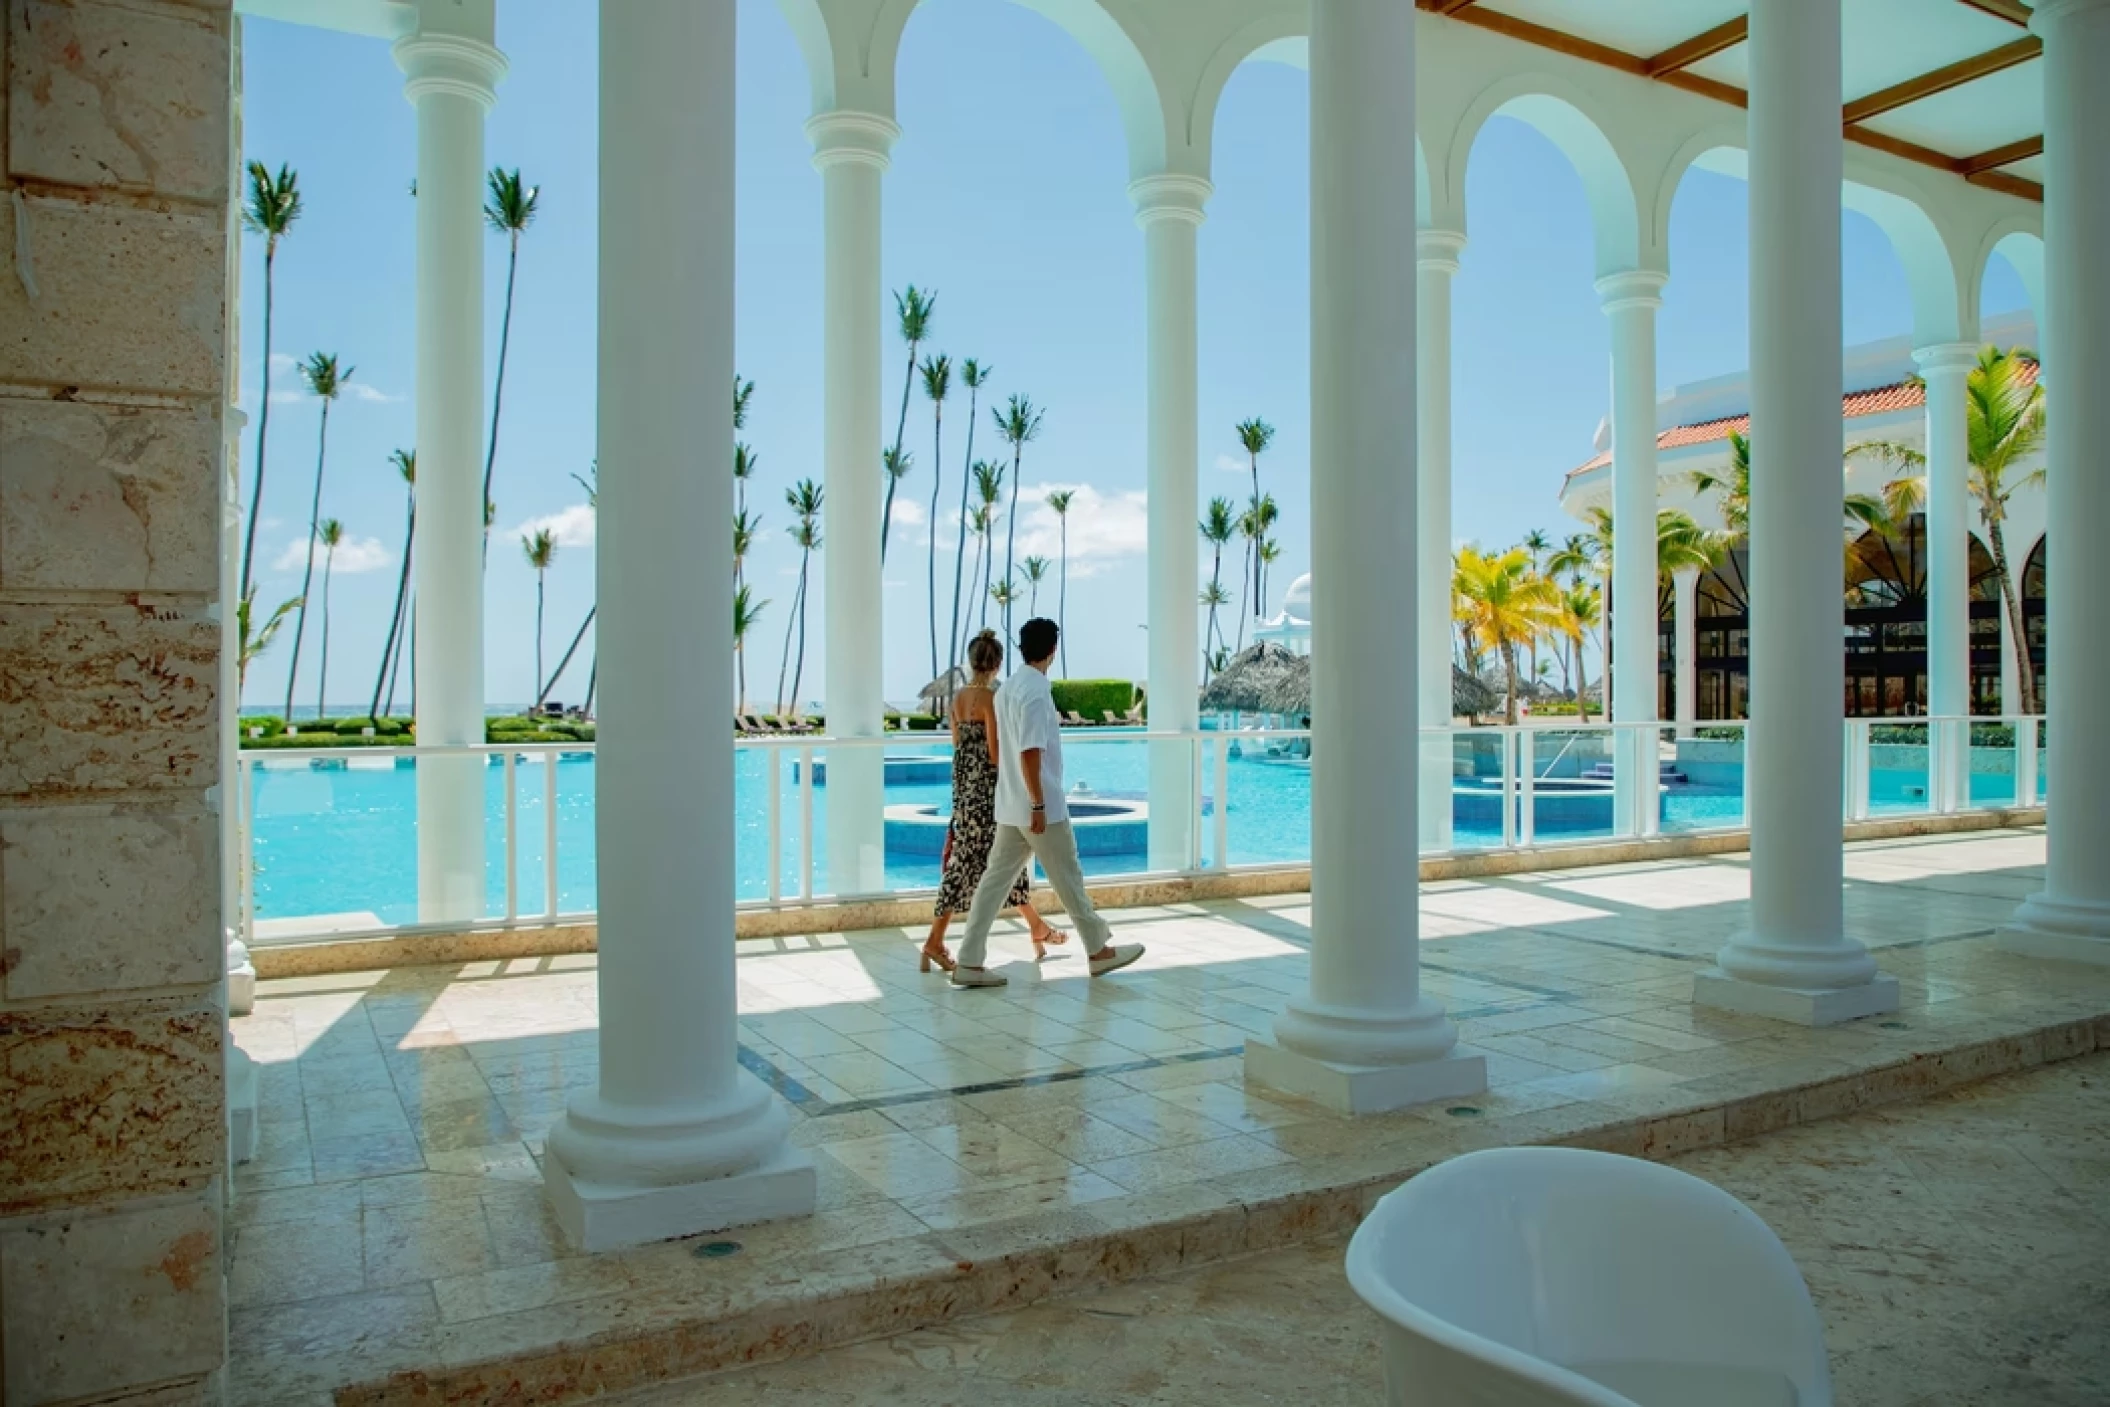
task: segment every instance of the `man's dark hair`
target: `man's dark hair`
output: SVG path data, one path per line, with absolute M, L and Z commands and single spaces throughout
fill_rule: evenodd
M 1049 659 L 1055 654 L 1060 634 L 1059 628 L 1053 620 L 1035 617 L 1024 624 L 1020 631 L 1019 646 L 1022 658 L 1028 665 L 1036 665 Z

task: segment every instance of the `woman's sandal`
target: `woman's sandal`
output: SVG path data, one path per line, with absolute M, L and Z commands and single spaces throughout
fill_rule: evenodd
M 1061 945 L 1067 942 L 1068 935 L 1066 931 L 1056 929 L 1051 924 L 1044 929 L 1048 937 L 1033 936 L 1031 940 L 1034 946 L 1036 963 L 1047 959 L 1047 947 Z
M 930 973 L 934 962 L 942 973 L 950 973 L 955 969 L 956 963 L 946 950 L 941 940 L 934 949 L 929 943 L 919 950 L 919 972 Z

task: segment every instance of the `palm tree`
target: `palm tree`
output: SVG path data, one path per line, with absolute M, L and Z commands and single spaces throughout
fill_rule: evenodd
M 962 568 L 966 554 L 966 537 L 970 532 L 968 507 L 970 487 L 975 478 L 974 461 L 972 454 L 979 390 L 992 373 L 992 369 L 969 357 L 961 365 L 962 379 L 970 394 L 966 442 L 960 497 L 959 524 L 961 536 L 956 557 L 946 678 L 957 668 L 962 648 L 961 633 Z
M 996 506 L 1001 501 L 1006 471 L 1001 462 L 977 461 L 973 470 L 979 502 L 980 531 L 982 540 L 978 554 L 978 565 L 981 575 L 980 593 L 983 601 L 978 629 L 987 627 L 987 609 L 994 557 L 992 536 Z
M 1521 544 L 1527 553 L 1534 573 L 1542 573 L 1545 557 L 1551 549 L 1550 540 L 1544 531 L 1534 528 L 1526 534 Z M 1529 645 L 1530 672 L 1535 679 L 1539 669 L 1537 650 L 1538 643 L 1535 638 Z
M 1039 587 L 1047 572 L 1049 565 L 1047 559 L 1037 556 L 1029 556 L 1022 561 L 1022 570 L 1028 591 L 1028 607 L 1029 617 L 1037 615 L 1037 595 Z
M 747 636 L 759 620 L 769 601 L 754 601 L 750 585 L 742 584 L 735 590 L 733 605 L 733 633 L 737 667 L 737 684 L 736 712 L 744 715 L 747 710 L 747 701 L 744 665 L 744 649 Z
M 744 513 L 746 509 L 745 496 L 748 482 L 755 477 L 759 467 L 759 454 L 744 442 L 735 442 L 733 469 L 736 488 L 736 511 Z
M 1059 577 L 1057 623 L 1059 634 L 1060 667 L 1063 677 L 1067 678 L 1066 655 L 1067 519 L 1067 515 L 1074 502 L 1075 490 L 1051 490 L 1045 497 L 1045 504 L 1058 517 L 1059 539 Z
M 991 601 L 998 606 L 1005 619 L 1009 620 L 1010 610 L 1016 599 L 1017 591 L 1013 580 L 1008 578 L 994 584 L 989 591 Z
M 1279 541 L 1272 537 L 1268 537 L 1261 541 L 1256 551 L 1264 583 L 1272 574 L 1272 568 L 1282 555 L 1282 551 Z M 1270 511 L 1270 522 L 1272 519 L 1272 499 L 1265 501 Z
M 1264 610 L 1261 547 L 1279 514 L 1270 494 L 1251 499 L 1247 510 L 1239 517 L 1238 528 L 1246 543 L 1247 573 L 1241 587 L 1242 602 L 1249 585 L 1251 589 L 1251 617 L 1256 626 L 1264 617 Z M 1238 636 L 1238 648 L 1242 650 L 1245 630 L 1245 613 L 1242 608 Z
M 377 724 L 380 716 L 383 690 L 402 629 L 409 587 L 416 518 L 415 476 L 416 472 L 416 451 L 398 448 L 391 453 L 389 462 L 395 466 L 406 487 L 406 532 L 397 592 L 368 714 L 369 722 Z
M 1552 583 L 1532 570 L 1528 554 L 1520 547 L 1490 557 L 1467 545 L 1456 556 L 1453 588 L 1472 631 L 1502 658 L 1506 684 L 1505 723 L 1517 726 L 1518 646 L 1557 627 L 1561 617 L 1559 594 Z
M 1220 607 L 1230 602 L 1229 594 L 1218 579 L 1212 578 L 1199 592 L 1199 604 L 1209 609 L 1209 623 L 1204 633 L 1203 656 L 1204 684 L 1213 675 L 1216 660 L 1224 656 L 1224 651 L 1211 643 L 1217 628 L 1217 614 Z
M 1205 636 L 1205 651 L 1210 648 L 1210 640 L 1219 648 L 1223 643 L 1217 608 L 1231 601 L 1221 582 L 1222 551 L 1238 530 L 1235 509 L 1230 499 L 1218 496 L 1211 499 L 1207 512 L 1199 525 L 1201 536 L 1212 548 L 1212 566 L 1209 584 L 1204 593 L 1203 604 L 1209 605 L 1210 611 Z
M 806 637 L 805 625 L 807 592 L 811 555 L 822 543 L 819 521 L 824 505 L 824 489 L 809 478 L 801 480 L 786 491 L 786 500 L 797 520 L 791 538 L 801 550 L 799 576 L 787 628 L 784 661 L 780 666 L 777 711 L 781 717 L 786 712 L 787 702 L 795 709 L 802 676 Z M 797 666 L 790 668 L 793 629 L 797 639 Z M 791 690 L 787 697 L 784 688 L 787 671 L 790 676 Z
M 1236 435 L 1249 456 L 1252 481 L 1251 503 L 1257 507 L 1261 500 L 1258 472 L 1258 457 L 1269 448 L 1276 431 L 1261 418 L 1255 417 L 1239 423 L 1235 428 Z M 1260 617 L 1262 596 L 1258 560 L 1253 548 L 1257 539 L 1249 537 L 1247 551 L 1245 580 L 1252 585 L 1255 618 Z M 1242 645 L 1243 629 L 1241 624 L 1240 640 Z M 1242 581 L 1241 597 L 1246 588 Z
M 490 228 L 508 239 L 508 266 L 486 462 L 483 479 L 483 494 L 487 501 L 491 498 L 504 383 L 507 365 L 520 236 L 531 224 L 537 211 L 539 187 L 523 185 L 519 169 L 508 172 L 495 166 L 487 174 L 487 199 L 483 212 Z M 485 538 L 485 558 L 488 554 L 488 529 Z
M 260 161 L 250 161 L 247 167 L 249 186 L 241 217 L 245 230 L 265 236 L 262 389 L 259 407 L 256 458 L 240 572 L 238 598 L 251 597 L 252 568 L 264 481 L 271 389 L 275 258 L 279 244 L 299 218 L 303 208 L 295 172 L 283 163 L 275 175 Z M 254 651 L 244 651 L 249 657 L 262 654 L 261 642 Z M 282 619 L 282 610 L 273 620 Z
M 1010 494 L 1007 531 L 1006 570 L 1007 583 L 1013 576 L 1016 532 L 1016 515 L 1021 473 L 1023 445 L 1038 437 L 1043 415 L 1025 396 L 1013 394 L 1007 407 L 1000 411 L 993 409 L 1000 432 L 1013 449 L 1013 462 L 1010 473 Z M 1007 640 L 1012 638 L 1012 624 L 1007 601 L 1003 621 L 1003 633 Z
M 1705 570 L 1717 564 L 1733 535 L 1708 533 L 1681 509 L 1660 509 L 1656 518 L 1656 568 L 1658 588 L 1677 571 L 1688 568 Z M 1567 573 L 1574 579 L 1593 574 L 1597 579 L 1600 604 L 1613 602 L 1614 520 L 1611 511 L 1600 506 L 1586 510 L 1587 531 L 1573 536 L 1546 562 L 1549 573 Z M 1599 632 L 1604 657 L 1601 675 L 1607 686 L 1607 709 L 1610 705 L 1610 631 Z M 1736 521 L 1747 522 L 1747 497 Z M 1743 482 L 1748 489 L 1748 460 L 1744 461 Z M 1724 505 L 1725 521 L 1731 521 L 1731 509 Z M 1696 488 L 1702 474 L 1694 474 Z M 1732 431 L 1732 441 L 1742 439 Z
M 929 519 L 930 528 L 927 567 L 927 588 L 929 639 L 932 677 L 937 678 L 939 674 L 936 580 L 937 535 L 942 481 L 942 409 L 950 388 L 951 366 L 950 358 L 941 353 L 925 359 L 920 370 L 924 391 L 932 406 L 934 439 L 933 478 Z
M 745 429 L 751 400 L 755 390 L 755 383 L 750 379 L 744 380 L 735 371 L 733 382 L 733 425 L 736 432 Z
M 558 544 L 551 530 L 545 526 L 532 534 L 523 534 L 521 540 L 523 551 L 528 564 L 536 574 L 536 613 L 535 660 L 536 702 L 540 704 L 544 696 L 543 671 L 544 620 L 547 573 L 553 563 Z
M 903 452 L 907 411 L 917 372 L 917 356 L 920 343 L 928 336 L 934 314 L 936 293 L 924 295 L 912 283 L 906 290 L 895 295 L 899 331 L 908 348 L 907 366 L 896 437 L 884 461 L 888 476 L 888 487 L 882 518 L 882 565 L 885 559 L 891 520 L 892 505 L 899 480 L 907 474 L 912 462 Z
M 287 617 L 300 605 L 300 598 L 294 597 L 282 602 L 260 628 L 251 630 L 256 588 L 251 589 L 238 603 L 238 672 L 245 677 L 247 667 L 268 650 Z
M 285 718 L 290 725 L 305 624 L 306 606 L 312 587 L 315 550 L 321 527 L 320 504 L 326 459 L 327 435 L 330 407 L 352 375 L 352 367 L 339 368 L 335 355 L 316 352 L 300 367 L 300 373 L 310 392 L 322 402 L 318 443 L 318 458 L 314 477 L 305 568 L 296 621 L 292 657 L 286 693 Z
M 2014 348 L 2004 351 L 1987 344 L 1966 379 L 1968 490 L 1975 502 L 2016 651 L 2023 713 L 2039 712 L 2038 685 L 2003 534 L 2008 502 L 2017 490 L 2045 482 L 2044 466 L 2023 474 L 2018 467 L 2042 446 L 2046 430 L 2043 386 L 2036 380 L 2037 359 L 2028 349 Z M 1869 443 L 1852 447 L 1847 455 L 1866 454 L 1913 471 L 1884 487 L 1885 514 L 1892 523 L 1901 523 L 1925 507 L 1927 462 L 1920 451 L 1894 443 Z
M 978 506 L 964 521 L 961 549 L 962 557 L 966 554 L 968 538 L 972 538 L 974 547 L 974 564 L 966 578 L 969 589 L 978 595 L 982 593 L 984 576 L 983 559 L 986 546 L 989 523 L 988 509 Z M 975 612 L 971 610 L 961 632 L 962 637 L 986 624 L 986 606 L 981 610 L 979 624 Z M 956 668 L 958 655 L 963 651 L 967 642 L 962 638 L 954 638 L 953 645 Z
M 1588 632 L 1600 624 L 1602 611 L 1598 590 L 1589 584 L 1572 584 L 1560 594 L 1559 632 L 1564 638 L 1567 647 L 1562 657 L 1564 682 L 1572 659 L 1575 675 L 1574 690 L 1580 723 L 1587 724 L 1590 720 L 1586 697 L 1587 677 L 1582 651 Z
M 317 719 L 324 717 L 326 712 L 329 633 L 329 601 L 334 555 L 343 540 L 343 526 L 340 520 L 332 518 L 323 521 L 317 535 L 324 549 L 324 571 L 321 602 L 321 627 Z
M 1689 478 L 1696 492 L 1714 496 L 1725 526 L 1722 542 L 1731 546 L 1748 538 L 1750 523 L 1751 455 L 1750 438 L 1733 430 L 1729 433 L 1730 462 L 1721 474 L 1703 469 L 1692 471 Z M 1884 530 L 1891 524 L 1890 512 L 1881 498 L 1863 494 L 1844 494 L 1842 485 L 1843 528 L 1854 536 L 1868 529 Z M 1849 454 L 1871 448 L 1861 445 Z
M 554 691 L 597 615 L 597 603 L 590 606 L 572 640 L 547 679 L 541 685 L 536 703 L 539 708 Z M 585 490 L 588 510 L 597 510 L 597 460 L 589 467 L 589 476 L 582 476 L 575 473 L 570 476 Z M 590 674 L 586 710 L 591 713 L 592 679 L 597 676 L 597 660 Z

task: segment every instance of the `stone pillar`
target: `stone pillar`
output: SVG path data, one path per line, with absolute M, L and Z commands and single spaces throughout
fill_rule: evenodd
M 2101 701 L 2110 695 L 2110 607 L 2091 568 L 2094 547 L 2110 532 L 2110 480 L 2101 472 L 2100 449 L 2110 438 L 2110 350 L 2103 333 L 2110 324 L 2110 271 L 2102 257 L 2110 245 L 2110 28 L 2110 0 L 2039 0 L 2031 26 L 2044 40 L 2046 198 L 2044 218 L 2047 299 L 2043 365 L 2055 383 L 2047 430 L 2048 503 L 2046 712 L 2049 722 L 2047 766 L 2057 767 L 2048 791 L 2046 886 L 2025 902 L 2001 934 L 2001 944 L 2017 953 L 2110 964 L 2110 785 L 2110 735 L 2101 727 Z
M 0 1399 L 12 1405 L 219 1401 L 226 1353 L 227 1064 L 221 838 L 223 791 L 224 625 L 234 612 L 220 569 L 232 359 L 230 320 L 232 23 L 230 7 L 37 2 L 11 5 L 0 59 L 0 423 L 0 677 L 0 1071 Z
M 1684 740 L 1693 736 L 1697 717 L 1697 675 L 1696 600 L 1699 569 L 1687 567 L 1673 573 L 1676 688 L 1675 710 L 1676 736 Z
M 734 327 L 734 6 L 679 0 L 626 0 L 600 9 L 598 460 L 597 644 L 609 678 L 602 687 L 596 837 L 600 868 L 599 951 L 600 1068 L 597 1088 L 577 1094 L 548 1136 L 544 1174 L 559 1222 L 591 1251 L 811 1212 L 816 1191 L 811 1160 L 787 1143 L 788 1115 L 770 1091 L 739 1065 L 734 938 L 733 738 L 696 736 L 697 701 L 732 698 L 731 539 L 695 526 L 729 522 L 733 507 L 731 405 Z
M 1844 931 L 1841 820 L 1844 757 L 1840 494 L 1838 407 L 1842 380 L 1840 234 L 1843 145 L 1836 113 L 1842 99 L 1840 0 L 1761 0 L 1751 14 L 1750 184 L 1752 449 L 1749 812 L 1752 836 L 1751 927 L 1722 949 L 1717 966 L 1695 979 L 1695 1002 L 1807 1024 L 1828 1024 L 1896 1008 L 1899 988 Z
M 1422 729 L 1448 730 L 1452 724 L 1451 515 L 1451 290 L 1466 237 L 1462 232 L 1423 227 L 1417 233 L 1417 600 L 1419 724 Z M 1421 745 L 1419 839 L 1423 849 L 1446 850 L 1452 845 L 1454 752 L 1448 732 L 1424 738 Z
M 815 116 L 805 126 L 823 182 L 824 220 L 823 410 L 825 495 L 822 564 L 825 583 L 825 716 L 830 736 L 874 739 L 884 734 L 881 537 L 883 504 L 881 201 L 882 179 L 899 127 L 885 115 L 836 110 Z M 875 894 L 884 890 L 883 755 L 875 748 L 833 752 L 826 760 L 826 889 L 837 895 Z
M 1400 700 L 1414 696 L 1419 662 L 1413 652 L 1366 648 L 1415 616 L 1417 538 L 1415 448 L 1415 275 L 1398 255 L 1415 238 L 1416 208 L 1413 148 L 1399 139 L 1414 123 L 1414 8 L 1393 0 L 1313 0 L 1311 31 L 1312 539 L 1313 577 L 1313 936 L 1309 991 L 1291 1001 L 1270 1038 L 1247 1041 L 1245 1070 L 1257 1082 L 1307 1097 L 1344 1113 L 1371 1113 L 1484 1089 L 1484 1059 L 1455 1052 L 1456 1028 L 1419 986 L 1416 841 L 1418 750 L 1398 743 Z
M 1613 452 L 1614 561 L 1609 623 L 1611 644 L 1610 719 L 1617 724 L 1649 724 L 1658 720 L 1658 600 L 1655 316 L 1667 275 L 1656 271 L 1638 270 L 1610 274 L 1596 282 L 1611 329 L 1611 436 Z M 1659 754 L 1655 731 L 1635 726 L 1615 733 L 1615 809 L 1624 833 L 1648 836 L 1657 830 L 1655 773 Z
M 1936 719 L 1964 719 L 1971 711 L 1969 640 L 1969 544 L 1971 539 L 1966 394 L 1966 375 L 1976 360 L 1976 348 L 1968 342 L 1923 347 L 1913 353 L 1926 385 L 1926 637 L 1929 714 Z M 1945 766 L 1929 776 L 1936 811 L 1952 811 L 1968 797 L 1968 724 L 1937 723 Z
M 422 747 L 480 745 L 485 741 L 483 667 L 484 249 L 484 121 L 507 63 L 492 43 L 494 0 L 421 0 L 418 31 L 396 42 L 393 51 L 417 117 L 416 276 L 416 420 L 418 547 L 416 558 L 417 743 Z M 419 916 L 422 922 L 466 922 L 486 912 L 484 757 L 420 757 L 417 767 Z
M 1199 631 L 1196 604 L 1198 548 L 1197 234 L 1212 187 L 1200 176 L 1167 173 L 1137 179 L 1129 188 L 1145 238 L 1148 449 L 1148 699 L 1152 732 L 1190 732 L 1198 728 Z M 1154 871 L 1183 870 L 1191 863 L 1194 819 L 1193 749 L 1183 741 L 1150 744 L 1149 867 Z

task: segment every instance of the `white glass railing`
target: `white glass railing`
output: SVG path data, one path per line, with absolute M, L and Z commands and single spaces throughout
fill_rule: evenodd
M 245 750 L 240 757 L 237 826 L 245 938 L 263 945 L 325 936 L 590 921 L 595 910 L 593 744 Z M 1422 730 L 1390 741 L 1422 750 L 1421 853 L 1467 854 L 1743 829 L 1749 759 L 1745 723 L 1661 724 L 1577 724 L 1542 719 L 1528 726 Z M 944 734 L 907 732 L 879 738 L 741 737 L 735 741 L 736 899 L 745 908 L 929 896 L 936 890 L 949 814 L 951 747 Z M 1299 729 L 1166 733 L 1097 727 L 1065 733 L 1066 781 L 1086 873 L 1099 880 L 1297 868 L 1310 864 L 1312 734 Z M 2041 805 L 2045 790 L 2042 719 L 1848 719 L 1843 817 L 1852 821 Z M 422 761 L 472 755 L 485 761 L 485 896 L 474 918 L 425 923 L 418 912 L 417 769 Z

